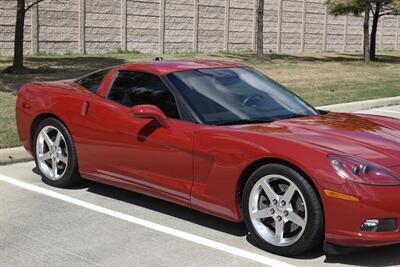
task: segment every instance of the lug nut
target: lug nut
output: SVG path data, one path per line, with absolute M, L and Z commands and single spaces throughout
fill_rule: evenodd
M 279 202 L 278 201 L 274 199 L 273 202 L 274 206 L 275 205 Z
M 275 214 L 275 210 L 273 209 L 272 208 L 270 212 L 272 215 Z
M 279 215 L 277 218 L 278 221 L 281 221 L 282 219 L 281 215 L 280 217 Z
M 285 206 L 286 204 L 286 202 L 285 201 L 281 201 L 281 206 Z
M 288 211 L 284 211 L 284 215 L 286 218 L 289 214 L 289 212 Z

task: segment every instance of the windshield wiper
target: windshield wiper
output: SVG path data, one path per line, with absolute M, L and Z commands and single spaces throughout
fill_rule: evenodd
M 215 124 L 218 126 L 229 125 L 251 124 L 264 123 L 270 123 L 274 121 L 275 120 L 252 120 L 244 119 L 240 119 L 238 120 L 226 121 Z

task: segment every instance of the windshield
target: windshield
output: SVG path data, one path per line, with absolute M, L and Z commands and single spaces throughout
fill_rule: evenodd
M 277 83 L 252 68 L 225 68 L 203 69 L 184 71 L 172 73 L 167 76 L 172 83 L 180 92 L 192 108 L 196 114 L 205 124 L 214 125 L 224 125 L 246 123 L 252 123 L 269 122 L 277 120 L 301 116 L 316 115 L 317 113 L 314 109 L 305 103 L 298 97 Z

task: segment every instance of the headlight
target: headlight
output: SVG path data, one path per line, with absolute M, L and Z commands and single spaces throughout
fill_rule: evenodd
M 370 163 L 370 162 L 347 156 L 337 155 L 329 155 L 328 157 L 333 168 L 339 176 L 343 178 L 354 182 L 371 185 L 400 185 L 400 177 L 399 177 L 391 171 L 383 167 Z

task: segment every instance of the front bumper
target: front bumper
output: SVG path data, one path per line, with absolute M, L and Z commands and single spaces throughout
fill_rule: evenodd
M 358 201 L 350 201 L 329 197 L 325 195 L 323 198 L 325 214 L 325 241 L 340 246 L 365 247 L 382 246 L 400 243 L 400 186 L 376 186 L 364 185 L 347 182 L 345 184 L 334 186 L 330 185 L 329 189 L 355 196 L 360 200 Z M 397 227 L 395 231 L 389 232 L 371 232 L 361 231 L 360 228 L 364 221 L 372 219 L 393 219 L 397 219 Z

